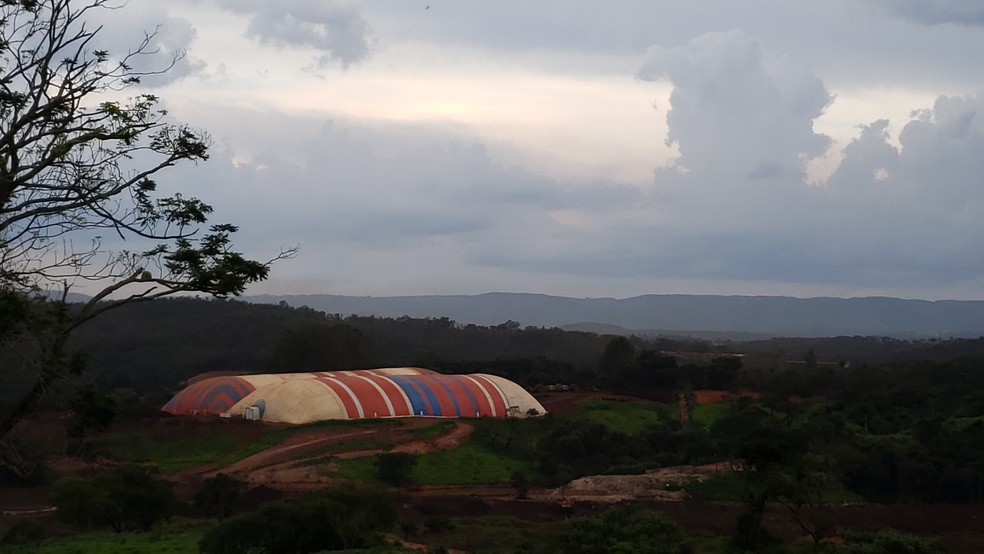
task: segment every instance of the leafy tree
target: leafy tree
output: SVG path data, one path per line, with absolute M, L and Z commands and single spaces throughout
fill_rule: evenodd
M 270 264 L 250 260 L 232 249 L 231 236 L 238 228 L 229 224 L 213 224 L 201 233 L 213 208 L 197 198 L 158 192 L 157 175 L 177 163 L 206 161 L 210 140 L 205 133 L 171 121 L 155 95 L 140 92 L 127 101 L 117 101 L 120 92 L 139 84 L 142 76 L 168 71 L 179 58 L 166 59 L 156 71 L 135 70 L 136 60 L 154 54 L 153 33 L 128 52 L 112 53 L 95 47 L 101 29 L 85 23 L 91 11 L 116 8 L 109 0 L 4 1 L 0 6 L 0 322 L 0 347 L 7 357 L 19 352 L 18 368 L 32 376 L 32 384 L 10 408 L 0 415 L 0 437 L 6 453 L 13 453 L 6 438 L 15 425 L 35 408 L 53 383 L 84 368 L 66 345 L 73 330 L 103 312 L 126 303 L 153 299 L 184 291 L 196 291 L 221 296 L 241 294 L 247 284 L 266 278 Z M 78 306 L 68 306 L 69 291 L 77 283 L 86 283 L 92 298 Z M 137 249 L 114 249 L 102 239 L 105 232 L 126 240 Z M 20 474 L 33 470 L 6 455 L 0 462 Z M 277 258 L 293 254 L 289 249 Z
M 617 336 L 607 344 L 598 362 L 598 369 L 603 378 L 620 387 L 632 386 L 631 383 L 624 383 L 625 379 L 632 368 L 635 357 L 635 347 L 626 337 Z
M 58 517 L 84 530 L 94 526 L 109 525 L 118 533 L 128 530 L 149 530 L 156 522 L 171 516 L 176 505 L 171 483 L 159 479 L 148 469 L 138 466 L 119 466 L 110 471 L 88 479 L 73 479 L 61 481 L 52 490 L 51 501 L 58 509 Z
M 116 417 L 117 410 L 115 402 L 111 397 L 101 394 L 91 384 L 86 386 L 68 403 L 72 413 L 72 421 L 68 430 L 68 435 L 79 442 L 78 448 L 79 454 L 84 450 L 86 435 L 91 431 L 101 431 L 107 429 Z
M 195 494 L 195 505 L 206 513 L 216 516 L 220 521 L 231 513 L 236 500 L 246 484 L 223 473 L 220 473 L 203 481 L 203 487 Z
M 92 480 L 85 480 L 73 479 L 58 482 L 54 486 L 49 500 L 58 508 L 57 516 L 60 520 L 70 524 L 83 531 L 95 526 L 102 525 L 107 517 L 113 510 L 112 502 L 107 491 L 99 489 Z
M 574 554 L 690 554 L 693 550 L 680 526 L 666 517 L 640 506 L 629 504 L 622 504 L 607 510 L 598 516 L 589 518 L 578 519 L 571 521 L 571 530 L 562 539 L 562 551 Z
M 292 503 L 270 503 L 255 512 L 233 517 L 207 532 L 199 542 L 200 551 L 204 554 L 238 554 L 244 552 L 273 552 L 294 553 L 363 548 L 380 542 L 380 534 L 391 529 L 396 522 L 397 513 L 389 498 L 375 491 L 360 489 L 336 489 L 314 498 Z
M 378 478 L 382 481 L 393 486 L 403 486 L 412 482 L 412 473 L 417 461 L 416 455 L 410 453 L 396 452 L 380 454 L 376 459 L 375 463 Z

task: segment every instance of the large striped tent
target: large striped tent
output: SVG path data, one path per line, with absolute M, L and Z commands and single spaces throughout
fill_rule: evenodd
M 505 378 L 488 374 L 447 375 L 420 368 L 387 368 L 351 371 L 220 376 L 197 380 L 173 397 L 161 410 L 176 415 L 209 414 L 243 416 L 251 407 L 265 421 L 301 423 L 330 419 L 350 419 L 384 417 L 434 416 L 439 417 L 521 417 L 544 414 L 545 410 L 525 389 Z

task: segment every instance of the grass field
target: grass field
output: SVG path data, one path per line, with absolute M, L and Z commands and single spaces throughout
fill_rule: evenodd
M 721 402 L 723 403 L 698 405 L 693 407 L 691 411 L 691 418 L 693 422 L 697 423 L 706 428 L 708 428 L 721 418 L 735 414 L 736 410 L 734 405 L 729 402 Z
M 583 420 L 599 423 L 612 430 L 631 435 L 635 434 L 666 419 L 679 420 L 679 409 L 676 403 L 663 403 L 651 401 L 625 402 L 606 400 L 591 400 L 580 403 L 574 417 Z M 706 428 L 711 426 L 714 422 L 735 412 L 735 408 L 729 401 L 720 403 L 694 406 L 691 412 L 692 421 Z
M 536 477 L 536 470 L 527 462 L 473 443 L 466 443 L 459 448 L 419 455 L 411 477 L 414 485 L 473 485 L 509 483 L 514 472 L 519 471 L 529 478 Z M 363 482 L 378 483 L 377 474 L 375 465 L 376 457 L 372 457 L 338 460 L 336 470 L 326 472 L 326 475 Z
M 578 405 L 578 410 L 572 417 L 579 419 L 599 423 L 614 431 L 632 435 L 637 433 L 649 426 L 657 424 L 663 419 L 672 416 L 675 405 L 653 402 L 620 402 L 608 400 L 590 400 L 582 402 Z
M 86 554 L 90 553 L 111 554 L 179 554 L 198 552 L 198 542 L 206 531 L 214 526 L 214 522 L 206 522 L 183 520 L 177 520 L 153 531 L 144 533 L 132 532 L 123 533 L 101 532 L 92 532 L 69 537 L 63 537 L 46 539 L 39 545 L 5 546 L 3 551 L 18 554 L 24 553 L 51 554 Z

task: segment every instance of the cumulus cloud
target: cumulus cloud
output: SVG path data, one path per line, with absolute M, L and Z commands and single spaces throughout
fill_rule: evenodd
M 886 129 L 888 122 L 882 119 L 862 128 L 861 134 L 843 150 L 844 160 L 828 182 L 829 188 L 838 196 L 852 196 L 874 190 L 893 207 L 907 206 L 914 211 L 907 216 L 910 220 L 921 220 L 935 228 L 944 228 L 955 223 L 971 221 L 980 214 L 984 195 L 981 185 L 981 177 L 984 173 L 984 92 L 974 95 L 940 96 L 931 108 L 916 110 L 911 120 L 905 124 L 899 136 L 900 149 L 891 144 Z
M 831 140 L 813 130 L 813 122 L 833 100 L 822 81 L 793 61 L 772 53 L 740 31 L 705 34 L 675 48 L 652 47 L 639 74 L 643 80 L 669 79 L 674 88 L 667 117 L 668 139 L 680 149 L 676 165 L 656 171 L 648 219 L 632 227 L 647 235 L 645 246 L 624 257 L 617 254 L 607 264 L 622 271 L 685 278 L 709 278 L 839 284 L 854 287 L 900 286 L 927 287 L 979 280 L 984 264 L 977 238 L 984 234 L 984 192 L 979 181 L 984 173 L 984 94 L 939 98 L 932 107 L 916 110 L 908 121 L 878 120 L 859 127 L 857 136 L 840 153 L 842 161 L 823 187 L 807 185 L 803 177 L 803 161 L 825 153 Z M 896 147 L 888 131 L 893 123 L 901 129 Z
M 984 26 L 984 3 L 965 0 L 879 0 L 879 4 L 889 13 L 920 23 L 931 25 L 949 23 L 972 26 Z
M 370 55 L 370 32 L 368 23 L 356 5 L 347 3 L 313 0 L 284 0 L 276 3 L 263 0 L 224 0 L 219 3 L 225 10 L 250 15 L 246 35 L 254 40 L 279 47 L 311 48 L 315 51 L 315 64 L 322 68 L 337 64 L 344 68 L 364 60 Z
M 764 51 L 760 44 L 739 30 L 704 34 L 677 48 L 651 47 L 638 76 L 648 82 L 667 78 L 674 86 L 670 100 L 671 108 L 667 116 L 669 131 L 667 142 L 679 148 L 680 156 L 677 165 L 689 172 L 722 171 L 748 179 L 803 179 L 805 160 L 823 154 L 829 145 L 829 138 L 812 130 L 812 123 L 832 101 L 832 97 L 816 76 L 785 58 Z

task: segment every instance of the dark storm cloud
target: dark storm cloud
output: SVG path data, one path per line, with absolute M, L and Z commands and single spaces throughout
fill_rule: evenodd
M 951 23 L 961 25 L 980 26 L 984 25 L 984 3 L 974 0 L 880 0 L 879 5 L 889 13 L 920 23 L 933 25 L 938 24 Z
M 314 61 L 318 67 L 337 65 L 346 68 L 367 58 L 370 53 L 370 28 L 356 4 L 325 1 L 283 0 L 276 2 L 261 0 L 224 0 L 219 3 L 224 9 L 250 16 L 246 35 L 254 40 L 279 47 L 308 47 L 318 51 Z

